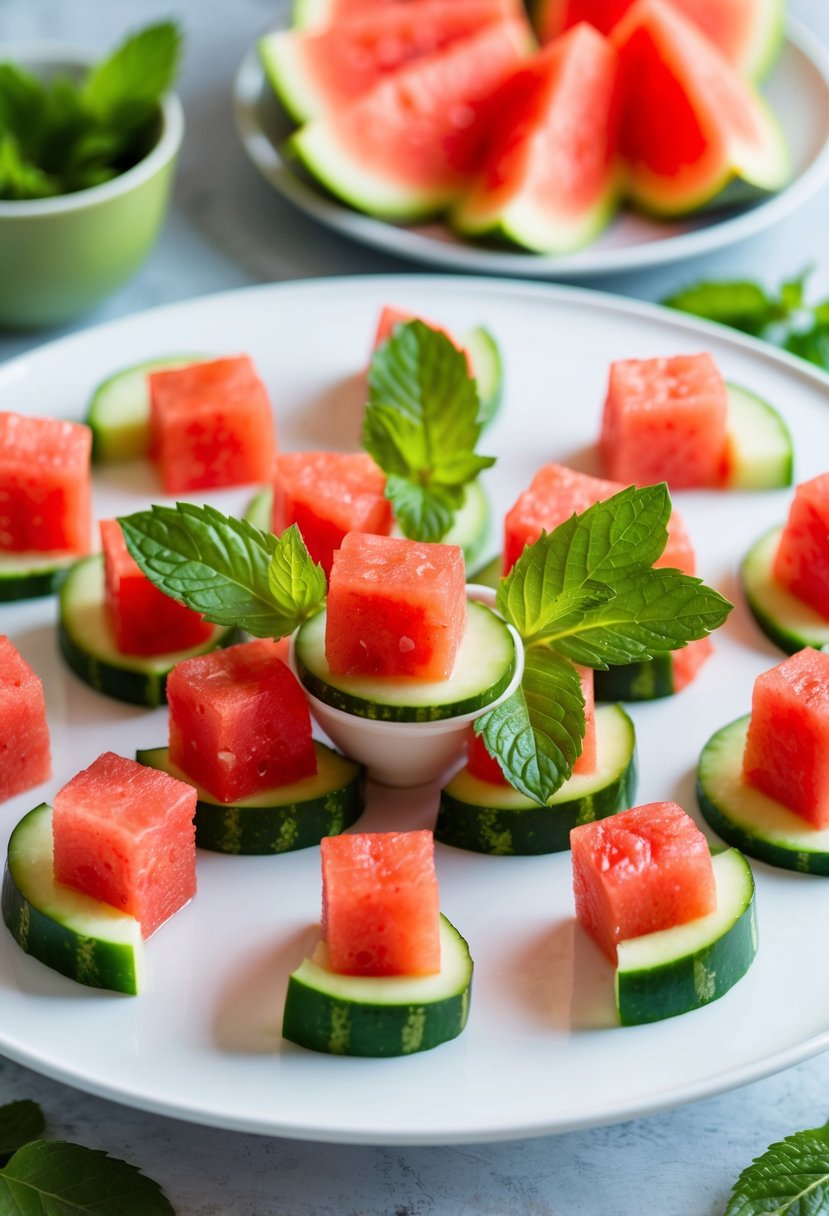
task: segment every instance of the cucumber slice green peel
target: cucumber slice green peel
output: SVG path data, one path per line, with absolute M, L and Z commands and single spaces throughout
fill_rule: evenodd
M 780 526 L 769 531 L 755 543 L 744 558 L 741 568 L 741 581 L 748 606 L 759 627 L 770 640 L 788 654 L 793 654 L 806 647 L 821 649 L 829 647 L 829 621 L 808 604 L 793 595 L 774 578 L 773 567 L 783 528 Z
M 135 995 L 142 990 L 144 969 L 144 946 L 138 921 L 113 907 L 56 882 L 53 873 L 52 808 L 43 803 L 27 814 L 15 828 L 10 838 L 2 891 L 2 912 L 5 923 L 20 948 L 54 970 L 84 985 Z
M 95 389 L 84 420 L 92 432 L 92 459 L 94 463 L 105 464 L 139 459 L 148 455 L 150 405 L 147 375 L 156 370 L 169 370 L 205 360 L 211 356 L 188 354 L 180 354 L 151 359 L 125 368 L 109 377 Z
M 33 553 L 19 553 L 1 552 L 0 557 L 0 602 L 13 602 L 46 596 L 56 591 L 65 577 L 67 572 L 78 560 L 78 554 Z
M 463 768 L 442 791 L 434 838 L 444 844 L 492 855 L 535 855 L 569 850 L 569 833 L 574 826 L 614 814 L 634 804 L 637 779 L 635 733 L 632 721 L 619 705 L 599 708 L 596 715 L 598 770 L 595 774 L 574 775 L 561 787 L 547 806 L 542 806 L 507 785 L 499 785 L 480 780 Z
M 743 490 L 759 490 L 789 487 L 793 480 L 793 443 L 788 429 L 780 414 L 769 403 L 742 387 L 727 383 L 728 397 L 727 429 L 729 456 L 729 472 L 728 489 Z
M 697 795 L 701 811 L 707 822 L 721 838 L 750 856 L 776 867 L 803 873 L 829 876 L 829 829 L 817 829 L 801 816 L 752 786 L 743 778 L 742 763 L 750 715 L 746 715 L 716 732 L 702 750 L 697 775 Z
M 61 652 L 68 665 L 80 679 L 103 694 L 128 703 L 154 708 L 165 703 L 166 677 L 174 665 L 182 660 L 231 644 L 239 634 L 234 628 L 215 626 L 212 635 L 205 643 L 187 650 L 151 657 L 124 655 L 117 649 L 105 610 L 104 597 L 104 567 L 102 555 L 96 554 L 75 564 L 60 587 L 58 637 Z
M 283 1037 L 309 1049 L 330 1054 L 370 1057 L 394 1057 L 431 1049 L 460 1035 L 468 1018 L 473 966 L 467 943 L 445 917 L 441 916 L 441 971 L 433 976 L 366 977 L 337 974 L 328 969 L 325 945 L 320 941 L 312 957 L 305 960 L 289 979 L 282 1029 Z
M 746 860 L 737 849 L 730 849 L 712 857 L 717 891 L 717 909 L 708 915 L 672 928 L 619 943 L 616 977 L 616 1001 L 621 1025 L 644 1024 L 690 1012 L 722 997 L 745 975 L 756 954 L 758 941 L 753 876 Z
M 198 797 L 195 820 L 197 846 L 212 851 L 240 855 L 273 855 L 317 845 L 323 837 L 340 834 L 357 820 L 364 808 L 364 768 L 315 740 L 318 769 L 315 775 L 250 797 L 235 804 L 220 803 L 202 787 L 196 785 Z M 136 759 L 139 763 L 165 772 L 190 785 L 196 784 L 170 761 L 167 746 L 137 751 Z

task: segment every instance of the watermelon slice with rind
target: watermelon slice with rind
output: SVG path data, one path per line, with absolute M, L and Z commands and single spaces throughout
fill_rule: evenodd
M 357 16 L 384 11 L 399 7 L 407 7 L 418 4 L 422 0 L 294 0 L 292 14 L 292 24 L 295 29 L 320 28 Z
M 785 0 L 670 0 L 673 6 L 696 24 L 719 49 L 740 74 L 751 79 L 760 79 L 770 68 L 782 44 L 784 31 Z M 543 43 L 549 42 L 582 21 L 586 21 L 608 35 L 634 4 L 636 0 L 538 0 L 534 13 L 536 25 Z M 372 0 L 350 0 L 351 3 L 370 3 Z
M 783 188 L 790 176 L 789 155 L 782 132 L 763 99 L 734 69 L 699 29 L 664 0 L 639 0 L 613 32 L 612 40 L 619 48 L 623 97 L 620 150 L 625 162 L 629 197 L 640 208 L 660 215 L 678 215 L 697 210 L 716 201 L 719 206 L 749 201 Z
M 410 61 L 433 52 L 492 23 L 518 14 L 518 0 L 454 0 L 450 5 L 443 0 L 420 0 L 416 3 L 398 3 L 374 12 L 336 20 L 326 27 L 307 30 L 279 30 L 265 35 L 258 43 L 259 53 L 268 78 L 283 106 L 296 121 L 303 122 L 341 107 L 369 91 L 381 78 Z
M 502 87 L 484 166 L 451 215 L 453 226 L 463 235 L 500 237 L 540 253 L 565 253 L 593 241 L 612 218 L 619 200 L 621 176 L 616 152 L 620 108 L 618 55 L 608 40 L 587 24 L 582 24 L 551 44 Z
M 305 124 L 288 142 L 287 151 L 297 157 L 319 183 L 347 204 L 379 218 L 407 221 L 439 214 L 454 202 L 480 163 L 492 109 L 492 95 L 532 50 L 532 35 L 526 21 L 516 18 L 488 25 L 484 29 L 390 73 L 361 98 L 334 113 Z

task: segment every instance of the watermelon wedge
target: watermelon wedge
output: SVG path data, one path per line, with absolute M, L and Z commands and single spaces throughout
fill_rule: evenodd
M 416 6 L 422 0 L 294 0 L 292 18 L 294 29 L 318 28 L 371 13 L 381 13 L 393 7 L 403 7 Z
M 790 175 L 789 157 L 782 131 L 761 97 L 735 70 L 695 25 L 664 0 L 638 0 L 611 36 L 620 53 L 623 104 L 619 148 L 626 165 L 628 192 L 632 201 L 644 210 L 663 215 L 681 215 L 716 201 L 719 206 L 748 201 L 784 187 Z
M 492 95 L 531 50 L 532 36 L 526 21 L 515 18 L 491 24 L 474 34 L 389 73 L 363 97 L 337 111 L 306 124 L 288 141 L 287 150 L 298 158 L 316 180 L 343 201 L 368 214 L 392 220 L 411 221 L 440 213 L 454 202 L 481 161 L 492 108 Z
M 785 11 L 784 0 L 670 0 L 671 4 L 699 27 L 742 76 L 757 80 L 768 71 L 782 43 Z M 636 0 L 538 0 L 535 9 L 535 22 L 542 42 L 548 42 L 580 22 L 588 22 L 604 34 L 609 34 L 633 5 Z
M 287 111 L 298 123 L 333 111 L 364 94 L 389 73 L 407 63 L 477 31 L 488 24 L 518 14 L 518 0 L 454 0 L 450 5 L 441 0 L 421 0 L 417 3 L 397 4 L 368 14 L 336 19 L 330 25 L 306 31 L 276 31 L 263 36 L 258 45 L 261 60 L 274 90 Z
M 590 26 L 583 23 L 545 49 L 501 87 L 496 106 L 497 113 L 483 167 L 453 212 L 452 224 L 462 235 L 499 237 L 541 253 L 563 253 L 589 243 L 604 229 L 616 209 L 621 181 L 617 152 L 620 106 L 618 58 L 612 45 Z

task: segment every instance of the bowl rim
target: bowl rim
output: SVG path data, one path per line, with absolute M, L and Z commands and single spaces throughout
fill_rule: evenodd
M 6 219 L 65 214 L 101 204 L 127 193 L 151 178 L 177 155 L 183 139 L 185 122 L 182 104 L 176 92 L 169 92 L 160 100 L 162 126 L 160 135 L 151 149 L 138 163 L 109 181 L 74 192 L 41 199 L 19 200 L 0 200 L 0 221 Z M 91 66 L 100 58 L 100 52 L 85 47 L 46 40 L 32 41 L 0 43 L 0 63 L 12 63 L 23 68 L 35 64 L 75 67 Z

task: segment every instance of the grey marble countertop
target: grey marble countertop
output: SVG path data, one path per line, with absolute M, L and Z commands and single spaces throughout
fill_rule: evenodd
M 824 1056 L 743 1089 L 672 1112 L 591 1131 L 505 1144 L 408 1149 L 307 1144 L 203 1128 L 136 1111 L 76 1091 L 0 1059 L 0 1103 L 28 1096 L 43 1103 L 51 1136 L 73 1140 L 134 1161 L 163 1185 L 179 1216 L 570 1216 L 637 1216 L 645 1210 L 664 1216 L 717 1216 L 723 1211 L 732 1181 L 752 1157 L 789 1132 L 826 1122 L 829 1056 Z M 75 329 L 175 300 L 260 282 L 313 276 L 423 270 L 367 250 L 318 229 L 275 196 L 246 161 L 234 135 L 229 97 L 233 74 L 248 45 L 280 12 L 271 0 L 131 0 L 0 0 L 0 42 L 37 38 L 64 39 L 105 49 L 134 26 L 173 14 L 184 24 L 188 50 L 180 89 L 189 123 L 172 213 L 156 249 L 134 281 Z M 773 284 L 812 261 L 818 263 L 817 286 L 829 291 L 828 191 L 824 192 L 789 221 L 764 236 L 694 263 L 590 284 L 652 300 L 697 277 L 758 276 Z M 829 43 L 829 0 L 792 0 L 792 9 Z M 33 348 L 45 335 L 0 334 L 0 361 Z

